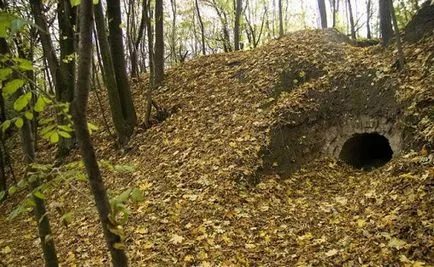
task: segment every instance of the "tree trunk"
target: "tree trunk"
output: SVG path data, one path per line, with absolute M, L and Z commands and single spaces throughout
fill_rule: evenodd
M 279 17 L 279 37 L 282 37 L 284 33 L 283 23 L 282 6 L 282 0 L 278 0 Z
M 367 39 L 371 39 L 372 38 L 371 33 L 371 29 L 370 22 L 372 14 L 372 5 L 371 0 L 367 0 L 367 19 L 366 23 L 367 29 Z
M 156 87 L 160 86 L 164 79 L 164 40 L 163 23 L 164 19 L 163 14 L 163 0 L 156 0 L 155 3 L 155 60 L 154 58 L 155 73 L 154 86 Z
M 135 41 L 131 57 L 131 76 L 136 78 L 139 74 L 139 69 L 138 58 L 137 53 L 139 49 L 140 43 L 142 40 L 146 26 L 146 13 L 148 8 L 147 5 L 147 0 L 143 0 L 142 5 L 142 11 L 140 24 L 139 26 L 137 39 Z
M 401 38 L 400 38 L 398 25 L 396 17 L 395 11 L 392 0 L 389 0 L 389 4 L 391 16 L 395 33 L 396 43 L 397 45 L 398 55 L 399 69 L 403 70 L 404 69 L 405 61 L 404 55 L 401 42 Z
M 75 11 L 72 7 L 69 0 L 60 0 L 58 3 L 57 13 L 58 11 L 59 34 L 60 56 L 60 66 L 59 64 L 60 71 L 69 82 L 65 83 L 65 90 L 62 90 L 59 94 L 59 101 L 64 102 L 71 103 L 73 99 L 73 94 L 75 79 L 75 63 L 74 54 L 75 50 L 74 39 L 75 15 Z M 66 156 L 73 146 L 74 142 L 74 138 L 60 138 L 59 143 L 59 156 L 61 157 Z M 67 123 L 64 118 L 60 117 L 59 119 L 62 124 Z
M 321 26 L 323 29 L 327 28 L 327 16 L 326 9 L 325 0 L 318 0 L 318 4 L 320 16 L 321 22 Z
M 114 69 L 116 77 L 116 81 L 120 98 L 123 115 L 127 123 L 128 123 L 129 131 L 132 132 L 137 122 L 136 112 L 135 111 L 126 70 L 125 55 L 123 40 L 123 35 L 121 26 L 122 22 L 121 19 L 120 0 L 111 0 L 107 6 L 107 12 L 109 28 L 109 41 L 111 52 Z
M 350 29 L 351 37 L 354 41 L 356 39 L 356 35 L 354 19 L 352 10 L 351 1 L 352 0 L 347 0 L 348 6 L 348 10 L 350 22 Z
M 203 23 L 198 2 L 198 0 L 195 0 L 196 13 L 197 13 L 199 23 L 200 27 L 201 35 L 201 44 L 202 54 L 205 55 L 206 55 L 205 38 L 204 27 L 204 23 Z
M 72 107 L 75 130 L 84 164 L 87 172 L 90 185 L 92 190 L 102 226 L 106 242 L 111 255 L 113 266 L 120 267 L 128 266 L 128 260 L 124 251 L 115 248 L 115 244 L 121 241 L 119 236 L 109 230 L 116 227 L 109 219 L 111 208 L 107 197 L 107 193 L 104 185 L 87 125 L 86 113 L 88 96 L 90 86 L 91 70 L 92 44 L 92 11 L 93 5 L 92 0 L 82 0 L 80 6 L 80 22 L 79 55 L 77 77 L 74 99 Z
M 392 24 L 391 20 L 391 16 L 389 0 L 379 0 L 380 25 L 380 30 L 382 38 L 382 44 L 383 46 L 387 46 L 392 38 L 393 34 Z
M 72 93 L 67 91 L 72 89 L 68 82 L 67 75 L 64 71 L 60 66 L 59 61 L 55 53 L 55 50 L 51 38 L 45 16 L 43 14 L 43 8 L 41 0 L 30 0 L 31 11 L 33 15 L 35 23 L 38 27 L 38 31 L 42 45 L 44 55 L 47 60 L 48 65 L 53 82 L 55 87 L 56 99 L 61 102 L 71 102 Z M 66 156 L 69 152 L 71 148 L 71 142 L 63 141 L 62 136 L 58 148 L 58 156 L 62 157 Z M 64 120 L 62 117 L 58 118 L 60 124 L 62 124 Z
M 118 138 L 121 145 L 126 144 L 132 133 L 132 129 L 126 120 L 122 106 L 123 104 L 121 100 L 119 87 L 117 83 L 114 66 L 106 33 L 105 22 L 101 1 L 99 1 L 94 10 L 95 18 L 95 24 L 97 29 L 98 41 L 100 47 L 100 51 L 104 69 L 103 73 L 104 75 L 104 81 L 107 88 L 111 111 L 113 121 Z
M 336 26 L 336 18 L 337 8 L 336 1 L 338 0 L 331 0 L 332 4 L 332 28 L 335 28 Z
M 146 128 L 151 128 L 150 122 L 150 118 L 152 106 L 152 92 L 154 88 L 155 80 L 154 81 L 155 66 L 154 61 L 155 63 L 154 56 L 154 45 L 152 25 L 152 20 L 151 22 L 152 15 L 152 11 L 150 3 L 150 0 L 144 0 L 149 1 L 146 20 L 147 25 L 148 47 L 149 63 L 150 69 L 149 82 L 149 86 L 146 90 L 146 100 L 145 115 L 144 124 Z
M 235 8 L 236 12 L 235 13 L 234 32 L 234 47 L 235 51 L 241 50 L 240 49 L 240 22 L 242 7 L 242 0 L 235 0 L 236 2 Z

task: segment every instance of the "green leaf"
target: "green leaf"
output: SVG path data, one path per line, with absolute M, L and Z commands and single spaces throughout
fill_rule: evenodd
M 12 20 L 10 24 L 10 35 L 12 36 L 14 35 L 22 29 L 27 23 L 23 19 L 17 18 L 13 20 Z
M 65 213 L 61 218 L 63 222 L 66 226 L 70 224 L 72 222 L 73 218 L 73 212 L 67 212 L 69 213 Z
M 46 198 L 44 194 L 43 194 L 39 191 L 35 191 L 33 194 L 35 197 L 40 199 L 43 200 Z
M 60 131 L 58 131 L 58 133 L 61 137 L 66 138 L 68 139 L 72 137 L 68 132 Z
M 59 140 L 59 136 L 58 132 L 53 132 L 50 136 L 49 141 L 53 144 L 58 143 Z
M 123 173 L 130 173 L 134 171 L 134 166 L 128 165 L 115 165 L 114 168 L 115 171 Z
M 1 68 L 0 71 L 0 81 L 3 81 L 7 79 L 12 73 L 12 69 L 8 68 Z
M 11 124 L 11 120 L 8 120 L 4 121 L 1 125 L 2 131 L 4 132 L 9 128 Z
M 120 194 L 120 195 L 116 197 L 116 201 L 122 203 L 126 201 L 129 197 L 132 190 L 133 189 L 129 188 L 127 189 Z
M 80 0 L 70 0 L 71 6 L 74 7 L 79 5 L 80 4 Z
M 144 192 L 141 190 L 137 188 L 134 188 L 131 193 L 131 198 L 133 201 L 140 202 L 144 200 Z
M 18 63 L 18 68 L 21 70 L 25 71 L 29 71 L 33 70 L 33 66 L 32 62 L 26 59 L 18 58 L 13 59 Z
M 8 190 L 8 194 L 10 195 L 14 195 L 12 194 L 16 193 L 17 189 L 15 186 L 11 186 Z
M 30 92 L 25 93 L 27 94 L 22 95 L 15 101 L 13 106 L 16 111 L 20 111 L 26 107 L 29 103 L 32 97 L 32 93 Z
M 95 125 L 91 123 L 87 123 L 88 129 L 89 129 L 89 133 L 92 134 L 93 131 L 97 131 L 99 128 Z
M 93 0 L 93 4 L 96 5 L 99 3 L 99 0 Z
M 26 111 L 24 114 L 25 118 L 29 120 L 32 120 L 34 116 L 32 112 L 30 111 Z
M 15 121 L 15 126 L 20 129 L 21 129 L 24 123 L 23 119 L 21 118 L 17 118 Z
M 5 198 L 6 192 L 6 191 L 0 191 L 0 200 L 3 200 L 4 196 Z
M 73 130 L 70 125 L 58 125 L 57 128 L 66 132 L 73 132 Z
M 44 98 L 43 96 L 40 96 L 38 97 L 33 109 L 34 109 L 35 112 L 42 112 L 44 109 L 46 105 L 46 101 L 45 103 Z
M 26 80 L 20 79 L 15 79 L 6 83 L 2 90 L 3 96 L 7 97 L 13 94 L 20 88 L 24 85 L 25 81 Z

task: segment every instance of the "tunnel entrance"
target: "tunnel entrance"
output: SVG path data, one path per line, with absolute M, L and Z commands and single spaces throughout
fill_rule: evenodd
M 342 160 L 355 168 L 366 170 L 371 170 L 375 168 L 380 167 L 384 165 L 393 158 L 393 152 L 390 146 L 389 141 L 386 137 L 377 133 L 364 133 L 360 134 L 355 134 L 346 141 L 342 147 L 339 157 Z

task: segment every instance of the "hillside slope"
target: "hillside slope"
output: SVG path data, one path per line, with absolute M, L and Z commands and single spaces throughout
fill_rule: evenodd
M 363 48 L 352 46 L 345 37 L 332 30 L 313 30 L 293 33 L 256 50 L 200 57 L 168 71 L 164 85 L 155 94 L 156 101 L 174 112 L 169 118 L 147 130 L 138 128 L 128 148 L 119 152 L 110 146 L 110 135 L 103 131 L 94 136 L 99 158 L 115 162 L 135 165 L 135 171 L 130 174 L 103 173 L 109 189 L 117 193 L 130 186 L 137 186 L 145 191 L 145 201 L 130 205 L 131 215 L 125 228 L 127 250 L 133 266 L 204 266 L 263 265 L 282 266 L 322 264 L 327 265 L 434 264 L 434 225 L 433 204 L 434 166 L 432 149 L 434 141 L 433 105 L 434 101 L 433 38 L 429 37 L 413 44 L 405 44 L 405 54 L 408 62 L 406 71 L 400 72 L 395 69 L 396 51 L 377 47 Z M 310 133 L 310 126 L 337 120 L 347 114 L 376 116 L 392 118 L 402 132 L 403 146 L 399 154 L 388 164 L 371 172 L 356 170 L 325 154 L 316 146 L 309 147 L 308 154 L 297 146 L 285 152 L 280 151 L 276 137 L 281 129 L 296 129 L 300 138 Z M 66 265 L 88 266 L 107 265 L 108 258 L 94 208 L 83 183 L 64 183 L 61 189 L 50 193 L 47 200 L 60 260 Z M 0 251 L 6 265 L 32 266 L 43 264 L 34 221 L 22 218 L 8 223 L 5 217 L 16 199 L 2 205 L 0 240 Z M 135 86 L 136 109 L 142 114 L 147 81 L 146 74 Z M 63 210 L 76 210 L 72 223 L 67 227 L 63 226 L 56 208 L 61 201 Z M 300 150 L 292 156 L 303 159 L 287 168 L 278 168 L 286 162 L 275 155 Z M 90 114 L 102 126 L 101 112 L 94 106 Z M 345 102 L 356 97 L 362 102 Z

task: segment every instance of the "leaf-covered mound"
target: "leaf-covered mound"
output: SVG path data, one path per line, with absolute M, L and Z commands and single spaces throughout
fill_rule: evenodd
M 432 147 L 433 141 L 433 39 L 428 38 L 414 44 L 405 44 L 407 70 L 399 73 L 394 67 L 396 52 L 392 49 L 352 47 L 346 38 L 332 30 L 295 32 L 256 50 L 200 57 L 168 71 L 164 85 L 154 93 L 157 103 L 175 111 L 169 118 L 147 130 L 139 128 L 126 149 L 118 152 L 111 144 L 110 136 L 104 128 L 94 137 L 98 157 L 116 163 L 135 165 L 133 174 L 103 173 L 110 191 L 118 192 L 135 185 L 145 192 L 144 201 L 130 205 L 131 215 L 125 229 L 127 250 L 133 266 L 148 266 L 199 265 L 203 266 L 264 265 L 284 266 L 318 264 L 337 265 L 434 264 L 434 217 L 432 213 L 434 174 Z M 343 92 L 352 86 L 350 78 L 371 70 L 395 91 L 394 102 L 402 108 L 399 120 L 403 125 L 404 136 L 412 142 L 402 154 L 387 165 L 372 172 L 358 172 L 332 158 L 317 158 L 284 180 L 276 174 L 262 172 L 274 129 L 285 123 L 289 113 L 301 125 L 312 117 L 318 120 L 318 107 L 323 106 L 322 97 L 331 97 L 336 91 Z M 65 183 L 60 189 L 51 191 L 47 197 L 59 257 L 65 265 L 107 265 L 109 260 L 93 204 L 86 195 L 90 195 L 85 183 Z M 27 266 L 42 265 L 42 258 L 34 220 L 23 218 L 7 223 L 5 217 L 16 199 L 2 205 L 0 249 L 5 264 Z M 135 85 L 136 108 L 143 117 L 147 79 L 145 74 Z M 64 211 L 76 211 L 71 223 L 65 228 L 60 218 Z M 103 125 L 101 111 L 93 104 L 89 118 L 96 118 L 97 124 Z M 419 151 L 423 144 L 421 152 L 410 152 L 411 147 Z M 355 105 L 353 110 L 363 110 Z M 106 100 L 104 111 L 108 112 Z

